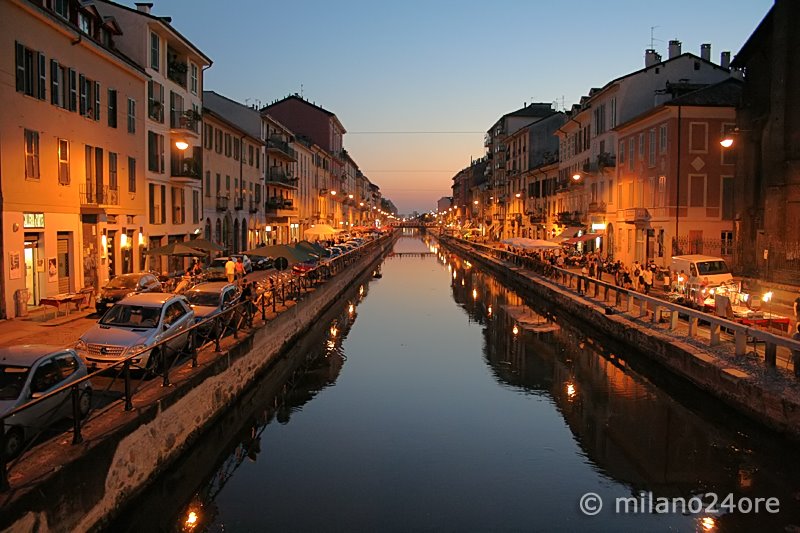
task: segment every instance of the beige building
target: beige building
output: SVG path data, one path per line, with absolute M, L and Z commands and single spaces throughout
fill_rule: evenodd
M 266 164 L 264 173 L 266 192 L 265 216 L 266 222 L 266 238 L 268 243 L 284 244 L 302 240 L 299 228 L 299 210 L 297 204 L 298 178 L 296 174 L 297 157 L 292 144 L 294 135 L 289 129 L 267 113 L 262 112 L 266 143 Z
M 203 114 L 204 137 L 203 164 L 204 177 L 203 196 L 203 233 L 206 238 L 224 246 L 227 253 L 236 253 L 255 247 L 264 242 L 263 168 L 264 154 L 264 143 L 260 136 L 260 125 L 261 117 L 259 112 L 214 93 L 205 91 Z
M 28 290 L 27 304 L 38 304 L 42 298 L 77 291 L 86 286 L 97 288 L 116 274 L 140 270 L 140 245 L 145 218 L 143 115 L 146 76 L 142 68 L 114 50 L 122 34 L 121 21 L 97 11 L 94 5 L 55 1 L 50 9 L 25 0 L 11 0 L 0 3 L 0 46 L 7 52 L 2 55 L 0 93 L 4 106 L 0 128 L 0 175 L 2 179 L 2 297 L 0 316 L 15 317 L 14 297 L 17 291 Z
M 143 229 L 145 244 L 151 249 L 174 242 L 181 242 L 202 231 L 201 213 L 202 161 L 201 119 L 203 76 L 203 70 L 211 65 L 211 60 L 175 29 L 166 17 L 157 16 L 151 13 L 152 3 L 136 3 L 136 10 L 105 0 L 97 0 L 96 5 L 102 15 L 116 19 L 124 30 L 117 43 L 119 49 L 143 67 L 149 77 L 142 113 L 145 117 L 144 132 L 147 151 L 146 163 L 143 168 L 146 180 L 147 216 Z M 185 267 L 185 259 L 158 257 L 148 266 L 160 271 L 175 271 Z

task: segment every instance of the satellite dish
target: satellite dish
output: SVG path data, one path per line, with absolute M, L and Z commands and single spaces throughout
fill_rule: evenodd
M 279 271 L 282 271 L 287 269 L 289 265 L 289 263 L 287 259 L 286 258 L 281 256 L 282 257 L 277 257 L 274 261 L 274 268 Z

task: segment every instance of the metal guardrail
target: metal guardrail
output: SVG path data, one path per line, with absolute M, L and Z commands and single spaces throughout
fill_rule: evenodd
M 647 295 L 542 262 L 534 258 L 517 254 L 478 243 L 469 242 L 444 236 L 443 238 L 488 254 L 498 259 L 514 262 L 520 266 L 528 267 L 541 276 L 555 281 L 565 287 L 578 291 L 580 283 L 586 293 L 593 292 L 594 298 L 599 298 L 602 289 L 602 302 L 609 302 L 613 293 L 614 306 L 625 304 L 624 312 L 631 314 L 638 309 L 636 318 L 646 317 L 652 313 L 651 322 L 658 322 L 662 316 L 662 310 L 669 313 L 668 329 L 674 331 L 677 327 L 680 314 L 687 317 L 689 338 L 698 338 L 697 331 L 704 326 L 709 332 L 709 346 L 716 346 L 723 343 L 722 330 L 732 333 L 735 355 L 740 357 L 746 355 L 748 339 L 765 344 L 765 367 L 775 368 L 777 363 L 777 347 L 781 347 L 794 351 L 800 351 L 800 342 L 753 327 Z
M 56 420 L 51 419 L 41 426 L 38 434 L 27 440 L 25 447 L 12 464 L 5 455 L 6 420 L 68 391 L 68 398 L 72 403 L 72 445 L 83 442 L 81 428 L 92 416 L 81 417 L 79 402 L 82 384 L 101 375 L 114 375 L 106 390 L 110 390 L 118 378 L 124 380 L 124 393 L 120 399 L 114 401 L 122 404 L 124 411 L 133 411 L 133 398 L 150 378 L 161 377 L 163 387 L 169 386 L 171 373 L 178 363 L 190 356 L 192 369 L 198 367 L 198 351 L 214 343 L 214 353 L 221 353 L 221 340 L 231 334 L 235 340 L 243 327 L 251 328 L 258 319 L 264 324 L 268 324 L 267 309 L 276 314 L 278 300 L 283 305 L 307 292 L 317 283 L 323 282 L 360 259 L 392 235 L 386 235 L 365 243 L 359 247 L 320 263 L 316 268 L 303 273 L 281 274 L 265 280 L 257 289 L 253 300 L 242 301 L 214 316 L 201 321 L 188 328 L 164 338 L 152 346 L 130 354 L 106 368 L 90 372 L 86 376 L 60 387 L 0 416 L 0 492 L 11 489 L 8 479 L 9 466 L 13 466 L 23 459 L 25 453 Z M 133 361 L 145 353 L 156 350 L 159 354 L 162 363 L 157 367 L 141 369 L 143 373 L 138 386 L 134 387 L 131 372 L 135 367 Z M 188 334 L 187 349 L 177 350 L 169 347 L 169 342 Z M 61 412 L 56 406 L 50 413 Z

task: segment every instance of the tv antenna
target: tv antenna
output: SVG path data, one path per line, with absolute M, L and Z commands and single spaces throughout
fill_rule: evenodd
M 654 36 L 656 28 L 661 27 L 656 25 L 657 26 L 651 26 L 650 29 L 651 36 L 650 37 L 650 49 L 655 49 L 655 41 L 662 42 L 664 41 L 660 39 L 656 39 Z

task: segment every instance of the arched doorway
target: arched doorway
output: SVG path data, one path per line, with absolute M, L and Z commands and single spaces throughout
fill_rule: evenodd
M 606 230 L 605 241 L 605 250 L 606 256 L 610 259 L 614 259 L 614 229 L 612 224 L 607 224 Z
M 220 219 L 217 219 L 216 222 L 215 226 L 215 230 L 214 241 L 219 244 L 223 243 L 222 242 L 222 224 Z
M 211 239 L 211 223 L 210 219 L 207 218 L 205 222 L 204 235 L 205 239 L 210 241 Z
M 239 246 L 239 235 L 240 237 L 239 228 L 239 220 L 235 218 L 233 228 L 233 249 L 234 253 L 238 253 L 240 249 Z
M 225 249 L 227 253 L 231 253 L 230 244 L 231 246 L 231 236 L 230 234 L 231 230 L 231 226 L 230 215 L 226 215 L 222 221 L 222 241 L 221 243 Z
M 250 246 L 247 239 L 248 233 L 248 228 L 246 220 L 243 217 L 241 225 L 241 243 L 243 251 L 249 248 Z

